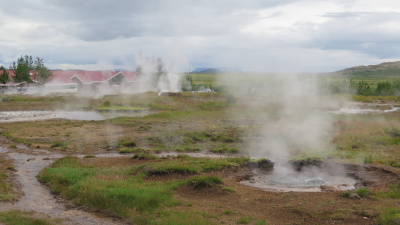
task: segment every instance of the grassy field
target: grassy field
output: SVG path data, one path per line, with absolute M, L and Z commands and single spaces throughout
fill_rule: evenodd
M 60 119 L 26 122 L 0 123 L 1 138 L 9 140 L 8 146 L 11 150 L 21 143 L 31 147 L 67 155 L 86 154 L 86 158 L 65 157 L 40 173 L 40 179 L 51 187 L 52 191 L 76 205 L 81 205 L 105 211 L 128 219 L 135 224 L 300 224 L 321 224 L 331 221 L 344 224 L 357 224 L 361 220 L 367 224 L 388 224 L 396 219 L 398 208 L 394 207 L 400 196 L 400 186 L 396 183 L 368 191 L 360 190 L 343 193 L 271 193 L 241 185 L 235 174 L 242 172 L 242 164 L 249 160 L 247 150 L 251 135 L 266 121 L 251 114 L 252 96 L 246 96 L 229 102 L 229 96 L 219 93 L 192 93 L 185 92 L 182 97 L 160 97 L 155 93 L 148 93 L 122 96 L 110 95 L 95 99 L 87 97 L 66 96 L 47 97 L 20 95 L 10 96 L 1 96 L 0 108 L 4 110 L 30 110 L 43 109 L 76 110 L 117 109 L 150 110 L 150 114 L 143 117 L 121 117 L 100 121 L 77 121 Z M 331 149 L 314 154 L 302 155 L 296 157 L 315 157 L 345 162 L 383 166 L 396 170 L 400 167 L 400 111 L 385 114 L 333 115 L 334 128 L 330 134 Z M 335 98 L 352 98 L 358 101 L 397 105 L 397 97 L 336 96 Z M 221 159 L 192 158 L 187 156 L 187 152 L 230 154 L 233 158 Z M 96 158 L 95 153 L 134 153 L 135 157 L 105 158 Z M 13 199 L 11 184 L 4 179 L 1 183 L 5 185 L 4 196 L 9 200 Z M 12 165 L 3 163 L 4 178 L 12 174 Z M 177 152 L 181 155 L 173 157 L 158 157 L 151 154 Z M 264 106 L 266 110 L 274 110 L 272 104 Z M 358 200 L 351 197 L 355 193 L 362 197 Z M 376 108 L 389 106 L 383 105 Z

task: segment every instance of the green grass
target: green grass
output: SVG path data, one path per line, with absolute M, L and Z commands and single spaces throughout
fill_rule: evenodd
M 218 153 L 222 154 L 226 153 L 231 154 L 235 154 L 239 153 L 239 150 L 237 148 L 233 147 L 231 147 L 231 148 L 225 145 L 220 145 L 222 146 L 212 148 L 210 151 L 210 152 L 214 153 Z
M 388 208 L 384 210 L 383 211 L 379 216 L 377 220 L 377 223 L 381 225 L 391 225 L 400 224 L 400 208 L 396 208 L 392 207 L 393 208 Z
M 154 159 L 158 158 L 157 156 L 149 154 L 143 153 L 139 153 L 135 154 L 132 158 L 133 159 L 137 159 L 141 160 L 148 159 Z
M 371 194 L 370 190 L 366 188 L 359 188 L 355 190 L 355 193 L 359 196 L 363 198 L 366 198 L 370 196 Z
M 233 215 L 233 211 L 231 210 L 226 210 L 225 209 L 224 214 L 229 216 Z
M 96 110 L 101 111 L 109 111 L 126 112 L 138 112 L 146 110 L 148 110 L 149 109 L 140 107 L 126 106 L 122 106 L 116 105 L 104 106 L 104 105 L 96 108 Z
M 216 177 L 206 176 L 197 176 L 187 181 L 187 183 L 197 189 L 206 188 L 212 187 L 218 184 L 222 184 L 223 182 L 220 178 Z
M 267 225 L 268 224 L 266 220 L 265 219 L 261 219 L 256 221 L 255 221 L 254 225 Z
M 138 144 L 134 141 L 126 140 L 121 140 L 119 141 L 118 141 L 117 145 L 120 147 L 136 147 L 137 145 Z
M 8 211 L 0 212 L 0 221 L 4 223 L 6 225 L 55 225 L 60 223 L 60 221 L 56 220 L 52 220 L 45 218 L 39 218 L 33 217 L 32 213 L 28 213 L 15 210 L 11 210 L 13 211 Z
M 158 216 L 160 211 L 168 207 L 181 204 L 179 201 L 173 198 L 172 191 L 182 184 L 191 183 L 198 187 L 209 186 L 221 183 L 221 179 L 213 177 L 201 176 L 185 181 L 159 182 L 145 181 L 143 178 L 148 175 L 155 174 L 164 174 L 174 172 L 194 174 L 206 171 L 212 171 L 231 166 L 237 166 L 239 162 L 245 162 L 248 158 L 219 159 L 197 158 L 188 157 L 175 159 L 159 160 L 134 166 L 121 166 L 109 168 L 89 166 L 82 165 L 77 157 L 66 157 L 57 161 L 49 168 L 44 169 L 40 174 L 40 180 L 48 184 L 53 192 L 58 193 L 63 197 L 71 200 L 75 204 L 106 210 L 117 215 L 128 218 L 134 223 L 143 224 L 153 223 L 158 224 L 166 224 L 172 220 L 170 215 Z M 187 217 L 183 212 L 182 217 Z
M 232 193 L 235 192 L 235 189 L 230 187 L 223 187 L 222 189 L 223 191 Z
M 253 222 L 254 218 L 249 216 L 244 216 L 246 217 L 242 217 L 236 222 L 239 224 L 249 224 L 252 220 Z
M 51 148 L 63 147 L 67 146 L 67 144 L 63 142 L 57 141 L 56 141 L 51 144 Z
M 383 191 L 379 191 L 375 193 L 374 192 L 374 197 L 378 199 L 382 199 L 380 198 L 387 199 L 399 199 L 400 197 L 400 182 L 396 183 L 398 184 L 391 184 L 388 189 Z
M 11 201 L 15 199 L 15 195 L 12 192 L 12 188 L 9 183 L 8 185 L 7 178 L 8 180 L 8 174 L 4 173 L 0 173 L 0 201 L 6 202 Z
M 28 145 L 29 147 L 31 144 L 31 143 L 25 139 L 23 138 L 14 137 L 8 132 L 4 131 L 0 131 L 0 135 L 1 135 L 12 141 Z

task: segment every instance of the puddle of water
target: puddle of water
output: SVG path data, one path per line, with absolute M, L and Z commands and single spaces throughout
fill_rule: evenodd
M 106 225 L 113 224 L 121 224 L 120 222 L 116 223 L 113 219 L 98 215 L 95 215 L 84 211 L 73 209 L 68 209 L 51 194 L 48 188 L 41 184 L 36 178 L 40 171 L 59 158 L 64 157 L 64 155 L 54 154 L 47 154 L 35 155 L 22 153 L 8 152 L 7 155 L 14 160 L 15 167 L 17 171 L 15 172 L 16 178 L 21 185 L 21 191 L 25 194 L 15 204 L 9 203 L 0 203 L 0 210 L 2 211 L 14 209 L 25 211 L 32 211 L 40 214 L 44 214 L 52 218 L 63 218 L 63 224 L 80 224 L 91 225 L 102 224 Z M 4 147 L 0 147 L 0 152 L 7 152 Z M 34 149 L 33 153 L 36 153 Z
M 400 110 L 400 107 L 393 107 L 390 109 L 385 110 L 373 109 L 368 109 L 350 108 L 343 108 L 337 111 L 332 112 L 334 113 L 337 114 L 362 114 L 379 113 L 386 113 L 395 112 Z
M 255 170 L 251 171 L 255 174 L 250 180 L 243 181 L 240 183 L 250 186 L 262 189 L 268 191 L 272 191 L 287 192 L 291 191 L 302 192 L 321 192 L 321 185 L 324 185 L 335 188 L 339 190 L 348 190 L 355 189 L 355 185 L 357 181 L 353 178 L 346 176 L 345 171 L 327 171 L 323 169 L 313 167 L 303 171 L 299 172 L 291 168 L 287 167 L 287 165 L 281 165 L 277 164 L 271 171 L 263 172 L 260 170 Z
M 52 119 L 57 118 L 73 120 L 102 120 L 114 118 L 119 117 L 143 117 L 156 112 L 149 111 L 131 112 L 122 113 L 104 112 L 99 113 L 94 111 L 2 111 L 0 114 L 0 122 L 14 122 L 31 121 L 35 121 Z

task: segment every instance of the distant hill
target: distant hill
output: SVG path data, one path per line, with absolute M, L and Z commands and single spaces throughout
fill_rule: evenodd
M 353 67 L 334 72 L 334 74 L 339 75 L 351 76 L 360 77 L 379 77 L 400 76 L 400 61 L 396 61 L 398 62 L 387 62 L 376 65 L 360 66 Z
M 217 69 L 213 68 L 199 67 L 201 68 L 197 68 L 190 72 L 193 73 L 216 73 L 221 72 Z
M 190 72 L 193 73 L 201 73 L 208 74 L 213 73 L 211 74 L 220 73 L 224 73 L 237 72 L 241 72 L 241 70 L 237 68 L 224 67 L 220 68 L 215 68 L 199 67 L 201 68 L 197 68 Z

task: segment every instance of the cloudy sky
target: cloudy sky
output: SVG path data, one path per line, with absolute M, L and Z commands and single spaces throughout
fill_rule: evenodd
M 326 72 L 338 70 L 351 66 L 375 64 L 383 62 L 400 60 L 400 1 L 396 0 L 248 0 L 206 0 L 200 1 L 182 0 L 16 0 L 0 0 L 0 63 L 7 67 L 21 55 L 30 55 L 44 58 L 46 65 L 53 69 L 135 69 L 138 55 L 153 57 L 161 57 L 168 67 L 181 71 L 202 67 L 235 68 L 246 71 L 293 72 Z

